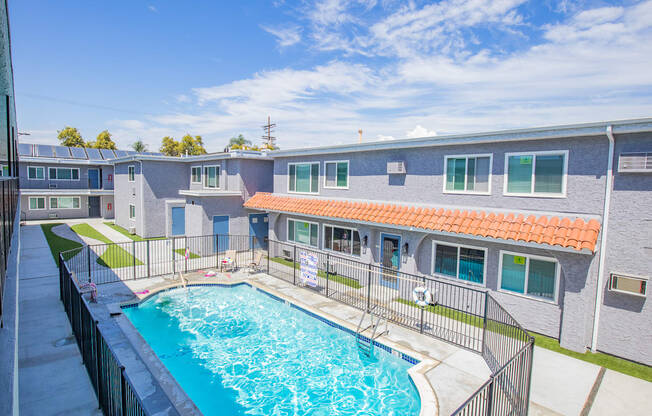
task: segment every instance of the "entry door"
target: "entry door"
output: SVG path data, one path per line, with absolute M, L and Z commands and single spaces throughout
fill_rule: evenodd
M 100 189 L 100 174 L 99 169 L 89 169 L 88 172 L 88 183 L 89 189 Z
M 401 238 L 402 237 L 383 233 L 381 236 L 381 258 L 383 269 L 380 279 L 381 285 L 393 288 L 398 290 L 398 282 L 397 275 L 400 268 L 401 261 L 400 246 Z
M 229 216 L 213 216 L 213 235 L 216 236 L 213 241 L 214 251 L 224 252 L 230 248 L 229 243 Z
M 255 237 L 255 248 L 263 248 L 265 239 L 268 237 L 268 214 L 249 214 L 249 228 L 250 236 Z
M 90 196 L 89 198 L 88 196 L 89 210 L 89 217 L 93 218 L 102 216 L 101 215 L 100 198 L 99 196 Z
M 180 235 L 185 235 L 185 207 L 171 207 L 171 215 L 172 223 L 171 232 L 173 236 Z

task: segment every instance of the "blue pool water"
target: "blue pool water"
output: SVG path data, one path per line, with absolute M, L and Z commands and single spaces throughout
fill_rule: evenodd
M 246 284 L 233 287 L 194 287 L 159 293 L 137 307 L 124 309 L 125 313 L 204 415 L 418 415 L 420 407 L 419 397 L 407 373 L 411 364 L 376 347 L 373 358 L 359 354 L 353 336 L 255 290 Z

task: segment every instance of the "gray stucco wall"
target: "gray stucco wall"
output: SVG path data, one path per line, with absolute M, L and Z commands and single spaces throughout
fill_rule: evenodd
M 86 165 L 59 163 L 43 163 L 26 161 L 19 164 L 20 185 L 22 189 L 48 189 L 51 185 L 56 185 L 57 189 L 89 189 L 88 178 L 88 173 L 89 169 L 96 169 L 101 170 L 102 178 L 102 189 L 114 189 L 113 180 L 109 180 L 109 176 L 113 177 L 113 166 L 107 165 Z M 79 180 L 57 180 L 49 178 L 49 167 L 59 167 L 80 169 Z M 44 167 L 44 180 L 32 180 L 28 179 L 28 166 L 40 167 Z
M 80 209 L 49 209 L 49 198 L 54 195 L 43 196 L 37 195 L 21 195 L 21 207 L 22 211 L 25 215 L 24 218 L 29 220 L 52 219 L 49 214 L 56 214 L 56 218 L 64 219 L 77 218 L 84 218 L 88 217 L 88 196 L 79 196 L 80 200 Z M 46 209 L 42 210 L 29 210 L 29 197 L 44 197 L 46 200 Z

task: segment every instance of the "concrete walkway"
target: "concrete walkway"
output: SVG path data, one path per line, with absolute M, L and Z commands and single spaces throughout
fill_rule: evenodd
M 43 233 L 39 225 L 26 225 L 21 228 L 21 264 L 19 300 L 19 397 L 21 415 L 101 415 L 94 392 L 75 341 L 66 315 L 59 299 L 59 288 L 58 271 Z

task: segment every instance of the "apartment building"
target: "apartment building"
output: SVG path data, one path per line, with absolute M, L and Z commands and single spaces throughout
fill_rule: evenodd
M 646 296 L 652 261 L 652 144 L 652 119 L 646 119 L 392 141 L 274 151 L 273 193 L 258 193 L 243 204 L 253 212 L 269 213 L 269 237 L 385 266 L 389 270 L 425 275 L 490 291 L 527 329 L 559 339 L 562 346 L 579 352 L 591 348 L 652 365 L 652 331 L 648 330 L 652 321 L 652 307 Z M 398 283 L 389 272 L 384 285 L 395 288 Z
M 271 192 L 273 184 L 273 161 L 265 153 L 250 151 L 234 151 L 187 157 L 173 157 L 146 155 L 134 155 L 117 159 L 113 162 L 115 167 L 115 187 L 116 205 L 115 220 L 117 224 L 143 237 L 178 236 L 191 236 L 219 234 L 257 235 L 261 240 L 267 236 L 267 215 L 244 210 L 243 203 L 257 192 Z

